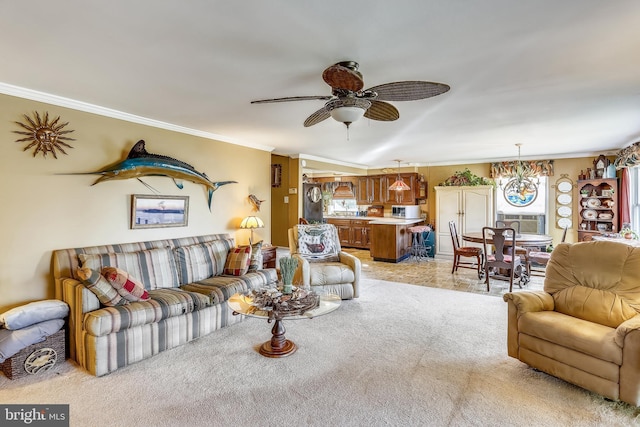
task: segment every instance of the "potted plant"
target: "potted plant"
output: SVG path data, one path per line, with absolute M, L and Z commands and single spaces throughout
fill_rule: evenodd
M 620 230 L 619 234 L 623 237 L 627 239 L 638 239 L 638 235 L 635 231 L 628 227 L 625 227 Z

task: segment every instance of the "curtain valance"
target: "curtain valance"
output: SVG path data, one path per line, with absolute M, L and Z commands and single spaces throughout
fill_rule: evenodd
M 613 165 L 618 169 L 621 169 L 640 165 L 640 141 L 639 141 L 619 151 Z
M 512 161 L 491 163 L 490 177 L 494 179 L 503 177 L 507 178 L 517 176 L 516 165 L 521 164 L 522 166 L 522 174 L 525 176 L 554 176 L 554 160 L 537 160 L 535 161 Z

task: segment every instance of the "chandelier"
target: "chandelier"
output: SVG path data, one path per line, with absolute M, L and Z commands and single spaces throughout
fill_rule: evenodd
M 513 171 L 510 178 L 504 186 L 503 193 L 506 201 L 513 206 L 520 207 L 530 206 L 537 198 L 539 181 L 536 171 L 530 167 L 530 163 L 521 161 L 520 157 L 521 143 L 515 144 L 518 148 L 518 160 L 513 162 Z

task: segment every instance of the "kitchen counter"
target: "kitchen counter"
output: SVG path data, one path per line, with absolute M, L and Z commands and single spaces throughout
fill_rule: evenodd
M 411 225 L 425 221 L 420 218 L 406 218 L 385 217 L 363 216 L 325 216 L 324 219 L 329 220 L 333 219 L 340 220 L 361 220 L 370 221 L 370 224 L 388 224 L 407 225 Z

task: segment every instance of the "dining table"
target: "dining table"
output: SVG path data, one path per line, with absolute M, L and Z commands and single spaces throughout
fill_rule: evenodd
M 518 233 L 515 237 L 515 242 L 516 246 L 525 247 L 537 247 L 546 246 L 552 243 L 552 236 L 539 234 L 527 233 Z M 481 232 L 466 232 L 462 234 L 462 240 L 467 242 L 478 243 L 483 243 L 483 233 Z M 511 245 L 511 239 L 506 239 L 504 244 L 507 246 Z M 492 244 L 493 242 L 491 238 L 487 238 L 487 243 Z

